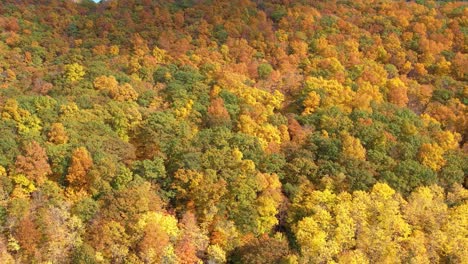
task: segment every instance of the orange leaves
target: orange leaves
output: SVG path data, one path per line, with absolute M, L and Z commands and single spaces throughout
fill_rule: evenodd
M 208 116 L 208 122 L 211 124 L 220 124 L 229 123 L 230 121 L 230 116 L 227 110 L 224 105 L 224 100 L 221 98 L 215 98 L 211 100 L 211 103 L 207 110 Z
M 38 185 L 42 185 L 46 180 L 48 175 L 52 173 L 45 150 L 35 141 L 33 141 L 24 147 L 24 155 L 18 155 L 15 165 L 15 172 L 24 174 L 30 179 L 35 181 Z
M 37 253 L 38 248 L 37 248 L 40 241 L 41 235 L 38 229 L 36 224 L 32 221 L 31 216 L 28 215 L 23 218 L 19 224 L 18 228 L 16 232 L 17 234 L 16 236 L 21 247 L 21 249 L 24 249 L 28 254 L 33 255 Z
M 63 144 L 67 142 L 68 141 L 68 137 L 64 127 L 62 123 L 53 123 L 50 130 L 48 134 L 49 141 L 55 144 Z
M 366 81 L 372 84 L 372 85 L 376 85 L 379 87 L 383 87 L 387 81 L 387 72 L 382 65 L 374 61 L 368 60 L 364 60 L 363 63 L 362 68 L 362 72 L 360 76 L 357 81 L 359 82 Z
M 148 53 L 149 53 L 149 49 L 147 43 L 147 41 L 139 34 L 137 33 L 133 35 L 131 42 L 132 42 L 133 50 L 134 54 L 138 57 L 142 57 Z
M 395 78 L 388 81 L 386 86 L 388 90 L 388 99 L 390 102 L 395 104 L 401 107 L 403 107 L 407 105 L 409 99 L 407 94 L 408 90 L 407 86 L 398 78 Z
M 120 86 L 114 76 L 99 76 L 93 82 L 95 89 L 107 92 L 110 96 L 112 98 L 118 101 L 133 101 L 138 98 L 138 94 L 133 88 L 130 84 L 126 83 Z
M 0 12 L 7 11 L 0 21 L 0 88 L 0 161 L 0 226 L 0 263 L 14 262 L 1 257 L 11 255 L 15 262 L 182 263 L 342 263 L 400 263 L 461 262 L 466 258 L 466 194 L 445 199 L 450 184 L 464 181 L 466 157 L 460 145 L 467 141 L 467 64 L 465 27 L 467 10 L 462 3 L 371 1 L 296 1 L 286 0 L 264 1 L 172 1 L 165 5 L 152 0 L 101 1 L 100 5 L 74 1 L 34 1 L 0 0 Z M 445 189 L 432 186 L 416 187 L 439 182 Z M 21 154 L 14 148 L 27 141 Z M 52 2 L 50 6 L 23 2 Z
M 128 253 L 129 249 L 129 237 L 126 233 L 124 227 L 118 222 L 112 220 L 99 223 L 100 225 L 96 227 L 96 231 L 93 235 L 94 239 L 97 256 L 99 258 L 105 257 L 110 260 L 112 259 L 115 260 L 123 259 Z
M 92 50 L 94 55 L 105 55 L 107 52 L 107 46 L 103 45 L 99 45 L 95 46 Z
M 114 99 L 118 101 L 134 101 L 138 98 L 138 94 L 133 88 L 130 84 L 126 83 L 122 85 L 117 87 L 117 89 L 109 91 L 110 96 Z
M 0 20 L 0 25 L 3 24 L 3 28 L 7 31 L 13 32 L 17 32 L 20 30 L 20 26 L 17 19 L 14 17 L 8 17 L 6 18 L 2 18 L 2 20 Z M 4 23 L 1 23 L 2 22 Z
M 75 189 L 81 190 L 85 189 L 90 184 L 90 180 L 87 176 L 89 171 L 93 165 L 93 161 L 91 156 L 87 149 L 83 147 L 79 147 L 73 151 L 71 159 L 71 164 L 68 170 L 68 173 L 66 177 L 70 187 L 77 188 Z
M 142 239 L 138 243 L 139 257 L 143 260 L 147 262 L 156 262 L 154 263 L 160 262 L 164 255 L 164 251 L 166 247 L 170 244 L 169 237 L 156 223 L 151 223 L 146 226 L 144 234 Z
M 109 90 L 113 90 L 117 89 L 118 83 L 114 76 L 100 76 L 96 78 L 93 83 L 94 84 L 94 88 L 98 90 L 104 90 L 102 91 Z
M 7 34 L 8 37 L 6 38 L 5 43 L 11 47 L 13 47 L 19 43 L 20 39 L 20 35 L 14 32 L 11 32 Z
M 460 79 L 466 78 L 466 77 L 468 74 L 468 67 L 465 66 L 468 65 L 468 54 L 458 52 L 455 56 L 452 62 L 452 70 L 455 76 Z

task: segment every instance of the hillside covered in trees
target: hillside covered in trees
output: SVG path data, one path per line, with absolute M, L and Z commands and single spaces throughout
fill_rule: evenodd
M 104 0 L 97 4 L 89 0 L 1 0 L 0 5 L 0 263 L 181 263 L 266 263 L 468 263 L 468 4 L 461 2 L 435 1 L 345 0 L 323 1 L 301 0 Z

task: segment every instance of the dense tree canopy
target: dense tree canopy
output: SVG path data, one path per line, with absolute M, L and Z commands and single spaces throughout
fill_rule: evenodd
M 468 86 L 467 5 L 461 1 L 349 1 L 225 0 L 215 1 L 103 0 L 98 3 L 88 0 L 2 0 L 0 10 L 0 263 L 465 263 L 468 259 Z

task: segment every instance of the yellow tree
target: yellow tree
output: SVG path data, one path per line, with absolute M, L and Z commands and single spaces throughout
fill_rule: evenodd
M 301 250 L 301 256 L 304 263 L 315 261 L 318 262 L 326 262 L 332 259 L 339 251 L 338 246 L 333 239 L 334 223 L 333 212 L 337 202 L 337 196 L 329 190 L 319 191 L 310 191 L 310 186 L 306 185 L 302 185 L 299 193 L 293 202 L 290 217 L 292 221 L 296 218 L 302 219 L 295 225 L 294 233 Z
M 281 192 L 281 182 L 276 174 L 271 174 L 257 173 L 257 184 L 259 185 L 260 193 L 257 198 L 256 204 L 257 203 L 256 207 L 258 212 L 257 225 L 257 233 L 260 234 L 267 233 L 272 230 L 273 227 L 278 224 L 278 220 L 276 216 L 278 213 L 278 209 L 283 199 L 283 196 Z
M 377 86 L 370 83 L 366 81 L 360 83 L 354 99 L 354 106 L 358 109 L 370 112 L 372 111 L 371 106 L 371 102 L 379 103 L 383 102 L 383 97 L 379 90 Z
M 48 134 L 48 138 L 49 142 L 51 142 L 55 144 L 63 144 L 67 142 L 68 140 L 68 136 L 62 123 L 53 123 L 50 130 Z
M 313 113 L 317 109 L 320 104 L 320 95 L 314 91 L 312 91 L 308 93 L 306 98 L 303 103 L 304 109 L 302 113 L 302 115 L 307 115 Z
M 91 242 L 96 250 L 96 256 L 97 260 L 101 262 L 104 261 L 108 263 L 117 262 L 122 263 L 125 258 L 129 253 L 129 249 L 130 243 L 128 234 L 127 234 L 124 226 L 120 223 L 113 220 L 108 220 L 110 221 L 97 222 L 92 231 L 90 236 L 92 240 Z
M 104 91 L 104 92 L 108 93 L 110 97 L 118 101 L 133 101 L 138 98 L 138 94 L 133 88 L 130 84 L 126 83 L 120 86 L 118 82 L 114 76 L 105 76 L 103 75 L 96 78 L 93 83 L 96 90 Z
M 443 150 L 444 152 L 448 150 L 455 149 L 459 148 L 459 141 L 461 140 L 461 136 L 459 133 L 448 131 L 441 131 L 437 133 L 436 133 L 435 137 L 438 144 Z
M 126 83 L 124 84 L 119 86 L 115 89 L 109 90 L 109 93 L 112 98 L 118 101 L 134 101 L 138 98 L 138 94 L 133 88 L 130 84 Z
M 442 252 L 441 244 L 447 239 L 446 234 L 442 231 L 442 227 L 447 224 L 448 216 L 448 207 L 445 202 L 444 190 L 441 187 L 435 186 L 429 187 L 420 187 L 412 193 L 408 199 L 408 203 L 404 205 L 403 212 L 409 224 L 411 224 L 413 231 L 407 242 L 407 250 L 404 252 L 407 259 L 416 263 L 429 263 L 440 262 L 440 256 Z
M 102 75 L 94 79 L 93 85 L 94 83 L 94 88 L 97 90 L 103 91 L 116 90 L 118 86 L 118 82 L 115 78 L 114 76 L 106 76 Z
M 41 125 L 41 120 L 37 116 L 32 114 L 27 110 L 20 108 L 16 99 L 7 99 L 3 108 L 1 114 L 2 119 L 7 120 L 14 120 L 17 128 L 20 135 L 38 135 L 42 128 Z
M 71 83 L 76 82 L 82 79 L 85 74 L 85 70 L 83 66 L 77 63 L 71 63 L 73 64 L 69 64 L 65 65 L 65 77 L 67 81 Z
M 343 86 L 342 84 L 335 80 L 327 80 L 322 78 L 308 77 L 305 82 L 306 87 L 305 91 L 309 93 L 313 91 L 320 94 L 320 107 L 326 107 L 337 106 L 347 112 L 351 111 L 353 104 L 353 100 L 355 96 L 355 92 L 351 90 L 351 88 L 347 86 Z
M 297 241 L 301 247 L 301 253 L 304 263 L 310 263 L 315 261 L 319 263 L 325 262 L 329 261 L 335 252 L 329 252 L 327 245 L 327 233 L 323 229 L 322 225 L 328 225 L 331 218 L 331 216 L 324 212 L 320 217 L 319 222 L 312 217 L 306 217 L 300 221 L 297 225 L 295 234 Z
M 424 165 L 436 171 L 438 171 L 446 162 L 443 156 L 444 151 L 442 147 L 441 147 L 436 143 L 424 143 L 421 147 L 418 154 L 420 162 Z
M 119 47 L 120 46 L 114 45 L 113 45 L 109 47 L 109 54 L 115 56 L 119 55 L 120 50 Z
M 468 245 L 468 200 L 463 200 L 460 205 L 451 208 L 449 216 L 446 223 L 443 227 L 447 239 L 442 246 L 445 254 L 449 256 L 455 263 L 465 263 L 468 258 L 468 248 L 465 246 Z
M 402 242 L 406 241 L 411 231 L 410 226 L 405 220 L 400 210 L 404 199 L 386 184 L 377 183 L 369 194 L 359 191 L 354 193 L 353 206 L 353 217 L 360 227 L 356 231 L 356 247 L 367 255 L 371 263 L 393 263 L 398 260 L 403 249 Z
M 166 63 L 168 59 L 169 55 L 168 57 L 166 50 L 158 48 L 159 47 L 154 47 L 152 51 L 152 54 L 155 59 L 156 59 L 157 63 Z
M 365 160 L 366 158 L 366 150 L 362 145 L 359 139 L 352 136 L 347 132 L 343 132 L 342 135 L 342 153 L 346 158 L 350 159 Z
M 347 193 L 342 193 L 337 195 L 328 190 L 311 192 L 304 190 L 305 184 L 297 199 L 293 202 L 293 210 L 300 215 L 309 215 L 298 222 L 295 229 L 295 233 L 301 252 L 303 262 L 316 262 L 323 263 L 331 261 L 337 257 L 344 258 L 352 258 L 352 256 L 343 255 L 343 252 L 348 252 L 356 246 L 355 235 L 358 222 L 353 219 L 352 210 L 352 196 Z

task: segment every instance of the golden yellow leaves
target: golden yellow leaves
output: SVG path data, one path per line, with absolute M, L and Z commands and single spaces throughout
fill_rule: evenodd
M 445 231 L 447 239 L 443 245 L 443 250 L 448 253 L 456 257 L 460 263 L 468 259 L 468 250 L 466 246 L 468 243 L 468 202 L 465 200 L 461 205 L 454 208 L 450 211 L 449 218 L 446 226 L 444 226 Z
M 219 86 L 233 93 L 242 99 L 243 103 L 243 112 L 239 117 L 239 121 L 238 126 L 240 131 L 246 134 L 258 137 L 263 148 L 267 148 L 271 144 L 280 144 L 284 137 L 279 128 L 269 123 L 268 122 L 268 118 L 273 115 L 275 110 L 280 108 L 284 100 L 284 95 L 277 90 L 272 93 L 253 87 L 250 87 L 245 84 L 246 80 L 246 77 L 238 74 L 226 73 L 218 82 Z M 217 91 L 220 88 L 216 87 Z
M 12 194 L 13 197 L 21 198 L 25 198 L 29 196 L 32 192 L 36 190 L 36 186 L 34 185 L 33 181 L 29 180 L 25 175 L 21 174 L 18 174 L 11 177 L 15 185 L 15 187 Z
M 100 76 L 96 78 L 93 83 L 95 89 L 104 91 L 109 90 L 113 90 L 117 88 L 118 84 L 117 80 L 112 76 Z
M 144 230 L 148 224 L 155 224 L 161 228 L 172 240 L 175 240 L 180 233 L 180 231 L 178 227 L 178 223 L 177 219 L 173 216 L 156 212 L 148 212 L 143 214 L 139 220 L 136 226 L 137 230 Z
M 50 130 L 48 134 L 48 140 L 53 143 L 56 144 L 63 144 L 67 142 L 68 141 L 68 137 L 64 127 L 62 123 L 53 123 Z
M 115 56 L 119 55 L 120 51 L 119 46 L 115 45 L 111 45 L 113 46 L 110 46 L 109 50 L 109 54 Z
M 343 132 L 342 136 L 343 148 L 343 155 L 346 157 L 351 159 L 364 160 L 366 159 L 366 150 L 362 145 L 360 141 L 361 140 L 350 135 L 346 132 Z
M 77 63 L 71 63 L 73 64 L 69 64 L 65 65 L 65 77 L 67 81 L 71 83 L 76 82 L 82 79 L 85 74 L 85 70 L 83 66 Z
M 401 107 L 405 107 L 408 102 L 408 94 L 407 96 L 408 89 L 403 81 L 402 82 L 399 78 L 395 78 L 388 81 L 386 86 L 388 90 L 388 99 L 390 102 L 395 104 Z
M 254 120 L 248 115 L 241 115 L 239 118 L 239 125 L 238 123 L 239 128 L 243 133 L 257 137 L 262 147 L 265 148 L 271 143 L 280 144 L 283 137 L 281 131 L 276 127 L 268 123 L 260 124 Z
M 298 223 L 297 227 L 296 236 L 297 241 L 301 246 L 301 251 L 302 255 L 306 260 L 311 261 L 315 259 L 322 261 L 329 258 L 326 246 L 327 242 L 327 234 L 322 230 L 317 222 L 311 217 L 306 217 Z
M 130 84 L 126 83 L 125 84 L 118 86 L 118 88 L 114 90 L 110 90 L 109 93 L 112 98 L 118 101 L 134 101 L 138 98 L 138 94 L 133 88 Z
M 436 143 L 424 143 L 421 147 L 419 151 L 419 159 L 422 164 L 436 171 L 438 171 L 446 162 L 444 158 L 443 157 L 444 150 Z
M 427 127 L 431 125 L 432 124 L 440 125 L 440 123 L 439 121 L 428 114 L 424 113 L 425 114 L 421 114 L 421 116 L 420 116 L 423 122 L 425 127 Z
M 188 100 L 188 102 L 182 107 L 175 110 L 175 115 L 179 118 L 186 118 L 191 114 L 193 106 L 193 100 Z
M 370 111 L 370 101 L 381 102 L 383 96 L 379 93 L 378 88 L 364 81 L 356 93 L 348 86 L 344 86 L 336 80 L 327 80 L 322 78 L 310 77 L 305 81 L 307 95 L 303 103 L 305 108 L 303 112 L 304 115 L 312 113 L 319 107 L 329 107 L 336 106 L 346 112 L 350 112 L 354 107 Z
M 156 59 L 157 63 L 166 63 L 168 58 L 167 52 L 164 50 L 157 47 L 154 47 L 153 51 L 152 49 L 152 54 L 155 59 Z
M 8 99 L 5 103 L 1 112 L 1 118 L 5 120 L 11 119 L 15 121 L 19 133 L 23 135 L 28 134 L 37 134 L 42 130 L 41 124 L 41 120 L 37 116 L 32 114 L 28 111 L 19 107 L 18 102 L 14 99 Z
M 458 148 L 458 143 L 461 138 L 460 134 L 447 131 L 442 131 L 435 134 L 436 139 L 436 143 L 424 143 L 421 147 L 419 151 L 419 159 L 421 163 L 432 169 L 436 171 L 440 170 L 440 168 L 444 166 L 446 162 L 443 156 L 445 152 L 449 150 Z
M 383 102 L 383 97 L 379 90 L 378 86 L 370 84 L 369 82 L 362 82 L 361 84 L 360 82 L 358 89 L 357 89 L 354 101 L 354 106 L 358 109 L 368 112 L 371 112 L 372 110 L 371 106 L 371 102 L 375 102 L 375 103 L 379 104 Z
M 403 247 L 412 232 L 411 227 L 405 220 L 401 207 L 406 203 L 395 191 L 385 184 L 376 184 L 370 192 L 357 191 L 352 194 L 348 193 L 335 194 L 328 190 L 311 192 L 303 189 L 293 203 L 293 216 L 302 217 L 294 227 L 294 232 L 301 251 L 302 262 L 321 262 L 325 263 L 338 259 L 351 263 L 388 263 L 400 258 Z
M 257 219 L 257 233 L 261 234 L 269 232 L 274 226 L 278 224 L 278 220 L 276 217 L 280 203 L 282 202 L 283 197 L 281 191 L 281 184 L 277 175 L 275 174 L 269 174 L 257 173 L 257 182 L 261 191 L 261 192 L 257 199 L 257 209 L 259 216 Z
M 227 258 L 226 257 L 226 252 L 217 244 L 210 244 L 207 249 L 207 253 L 209 257 L 209 259 L 215 262 L 216 263 L 225 263 Z
M 130 84 L 126 83 L 120 86 L 114 76 L 100 76 L 95 79 L 93 83 L 96 90 L 104 91 L 108 93 L 110 97 L 118 101 L 134 101 L 138 98 L 138 94 L 133 88 Z
M 345 86 L 336 80 L 328 80 L 321 77 L 308 77 L 305 82 L 305 90 L 307 93 L 303 103 L 304 109 L 302 114 L 305 115 L 315 112 L 318 107 L 330 107 L 335 106 L 348 113 L 353 109 L 357 109 L 369 112 L 372 112 L 371 103 L 374 102 L 378 104 L 383 103 L 383 96 L 379 90 L 379 86 L 372 83 L 377 83 L 381 84 L 381 82 L 364 79 L 359 81 L 357 90 L 353 91 L 350 87 Z M 407 89 L 406 85 L 399 78 L 395 78 L 388 81 L 386 86 L 388 91 L 388 95 L 389 101 L 403 107 L 408 103 Z
M 447 131 L 441 131 L 435 134 L 435 136 L 436 140 L 442 149 L 445 151 L 458 148 L 459 147 L 459 143 L 461 139 L 461 135 L 459 133 Z
M 10 69 L 7 69 L 5 72 L 6 76 L 6 80 L 11 82 L 16 80 L 16 73 Z
M 302 113 L 302 115 L 307 115 L 312 113 L 315 112 L 315 111 L 320 104 L 320 95 L 314 91 L 310 91 L 312 92 L 309 92 L 306 98 L 303 103 L 304 107 L 304 109 Z
M 239 162 L 242 161 L 243 157 L 243 153 L 237 148 L 234 148 L 232 152 L 232 157 L 233 155 L 234 160 Z
M 354 93 L 349 87 L 341 85 L 338 81 L 334 80 L 326 80 L 322 78 L 311 77 L 306 80 L 306 89 L 316 91 L 322 92 L 325 96 L 321 96 L 321 106 L 324 107 L 337 106 L 341 108 L 347 112 L 351 112 L 352 102 L 354 97 Z

